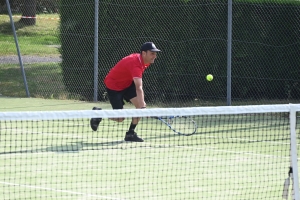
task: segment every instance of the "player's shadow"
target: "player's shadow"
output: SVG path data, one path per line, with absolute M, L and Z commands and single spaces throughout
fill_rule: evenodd
M 103 150 L 113 148 L 111 147 L 116 146 L 124 143 L 124 141 L 112 141 L 108 142 L 99 142 L 95 143 L 81 142 L 70 143 L 65 145 L 57 146 L 53 146 L 45 148 L 43 151 L 61 153 L 77 153 L 81 151 L 88 150 Z
M 71 143 L 64 145 L 54 146 L 50 146 L 45 148 L 33 149 L 29 150 L 31 149 L 21 150 L 23 149 L 12 151 L 8 151 L 0 152 L 0 155 L 12 154 L 23 153 L 37 153 L 46 152 L 65 153 L 79 153 L 80 151 L 89 150 L 104 150 L 113 148 L 117 148 L 113 146 L 116 146 L 124 143 L 126 141 L 115 141 L 96 143 L 90 143 L 82 142 L 83 141 L 79 142 Z
M 202 140 L 200 141 L 209 142 L 211 139 L 212 143 L 225 143 L 250 143 L 270 141 L 284 141 L 289 139 L 289 137 L 282 134 L 273 134 L 271 138 L 265 139 L 267 138 L 247 139 L 243 140 L 225 141 L 228 139 L 238 137 L 233 134 L 226 135 L 230 133 L 244 133 L 246 134 L 250 132 L 254 133 L 259 130 L 263 128 L 272 128 L 272 125 L 261 125 L 257 127 L 254 126 L 250 127 L 242 127 L 220 130 L 201 131 L 201 127 L 199 127 L 197 132 L 191 136 L 187 136 L 179 135 L 169 130 L 163 132 L 159 134 L 147 134 L 143 136 L 143 138 L 147 144 L 143 145 L 146 146 L 150 146 L 155 147 L 155 144 L 162 142 L 167 142 L 170 144 L 166 139 L 170 139 L 171 143 L 174 143 L 174 139 L 178 136 L 178 140 L 183 139 L 186 137 L 193 139 L 195 135 L 201 136 Z M 80 151 L 91 150 L 102 150 L 124 148 L 124 147 L 118 145 L 126 144 L 126 142 L 122 140 L 116 140 L 118 141 L 96 142 L 85 142 L 81 141 L 75 142 L 71 142 L 64 145 L 53 146 L 49 146 L 45 148 L 42 147 L 38 149 L 28 149 L 24 150 L 20 149 L 13 150 L 0 152 L 0 155 L 12 154 L 23 153 L 36 153 L 45 152 L 68 153 L 79 153 Z M 144 147 L 141 145 L 133 145 L 136 147 Z M 205 139 L 206 137 L 210 139 L 207 141 Z M 228 137 L 221 137 L 226 136 Z

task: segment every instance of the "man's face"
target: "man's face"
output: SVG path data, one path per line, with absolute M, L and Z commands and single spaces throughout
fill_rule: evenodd
M 142 51 L 142 56 L 144 63 L 145 64 L 149 64 L 154 63 L 154 59 L 155 60 L 157 56 L 157 52 L 148 51 L 144 52 L 146 51 Z

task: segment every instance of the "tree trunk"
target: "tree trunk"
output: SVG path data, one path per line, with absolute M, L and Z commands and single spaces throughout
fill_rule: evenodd
M 36 23 L 36 0 L 24 0 L 25 4 L 24 2 L 24 8 L 22 16 L 23 18 L 19 21 L 25 24 L 26 25 L 35 25 Z

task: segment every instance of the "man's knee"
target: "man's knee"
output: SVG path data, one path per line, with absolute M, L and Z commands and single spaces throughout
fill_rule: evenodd
M 113 121 L 120 122 L 122 122 L 126 119 L 124 118 L 112 118 Z

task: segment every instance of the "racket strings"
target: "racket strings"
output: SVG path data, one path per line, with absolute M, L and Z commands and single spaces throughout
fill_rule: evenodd
M 192 120 L 188 118 L 181 117 L 177 117 L 170 119 L 171 121 L 170 126 L 178 132 L 184 134 L 190 134 L 194 132 L 196 128 L 195 122 Z

